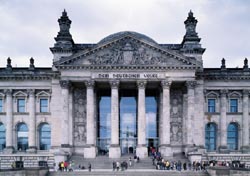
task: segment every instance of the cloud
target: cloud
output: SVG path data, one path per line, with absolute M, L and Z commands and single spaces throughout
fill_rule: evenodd
M 145 34 L 159 43 L 181 43 L 183 37 L 185 33 L 185 28 L 183 23 L 190 9 L 194 12 L 195 17 L 198 19 L 197 30 L 203 47 L 207 49 L 203 56 L 204 63 L 204 67 L 220 67 L 220 60 L 225 56 L 227 67 L 242 67 L 244 58 L 246 57 L 250 58 L 249 50 L 250 46 L 249 35 L 250 37 L 250 25 L 249 20 L 250 2 L 241 0 L 237 1 L 215 0 L 197 0 L 193 1 L 179 0 L 118 0 L 93 0 L 89 1 L 73 0 L 27 0 L 23 1 L 17 0 L 0 0 L 0 16 L 1 20 L 0 37 L 0 66 L 5 67 L 7 57 L 12 57 L 12 66 L 28 66 L 30 57 L 34 57 L 36 66 L 51 66 L 53 57 L 49 49 L 55 43 L 54 39 L 59 29 L 57 20 L 61 15 L 61 13 L 65 7 L 72 22 L 71 31 L 74 41 L 78 43 L 95 43 L 110 34 L 126 30 L 134 31 Z

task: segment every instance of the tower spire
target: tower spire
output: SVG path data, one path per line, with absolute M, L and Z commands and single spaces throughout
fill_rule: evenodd
M 65 9 L 64 9 L 62 13 L 62 15 L 58 20 L 60 30 L 55 38 L 56 44 L 55 42 L 54 47 L 50 48 L 51 52 L 55 55 L 54 56 L 53 62 L 56 61 L 60 60 L 61 57 L 70 56 L 73 52 L 74 42 L 70 33 L 71 20 L 69 18 Z
M 194 16 L 193 12 L 190 10 L 188 14 L 188 16 L 186 20 L 184 21 L 186 32 L 183 38 L 182 45 L 182 49 L 181 49 L 184 55 L 194 57 L 202 64 L 202 54 L 204 53 L 205 49 L 206 48 L 202 48 L 200 42 L 201 38 L 199 38 L 198 34 L 196 31 L 196 26 L 198 22 L 198 21 Z

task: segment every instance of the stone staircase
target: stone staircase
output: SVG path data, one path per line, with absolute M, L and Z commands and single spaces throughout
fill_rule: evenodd
M 108 170 L 92 170 L 92 172 L 84 171 L 65 172 L 51 172 L 50 171 L 49 176 L 90 176 L 94 175 L 105 176 L 113 176 L 111 175 L 118 176 L 122 175 L 125 176 L 167 176 L 165 175 L 170 176 L 210 176 L 205 172 L 200 172 L 202 171 L 197 172 L 193 171 L 180 171 L 182 172 L 176 171 L 157 170 L 151 170 L 149 169 L 145 170 L 139 169 L 141 170 L 129 169 L 125 171 L 118 171 L 120 172 Z
M 75 166 L 74 167 L 74 171 L 72 172 L 62 172 L 58 171 L 56 172 L 51 171 L 49 175 L 50 176 L 65 176 L 98 175 L 104 176 L 111 175 L 118 175 L 145 176 L 153 176 L 151 175 L 161 176 L 165 175 L 172 176 L 207 176 L 209 175 L 205 172 L 199 171 L 180 171 L 172 170 L 174 171 L 160 170 L 156 170 L 156 167 L 153 165 L 152 160 L 150 157 L 144 159 L 140 159 L 140 163 L 134 163 L 133 156 L 131 155 L 123 156 L 120 158 L 115 159 L 111 159 L 106 156 L 99 156 L 94 159 L 86 159 L 82 156 L 77 155 L 73 155 L 70 159 L 70 161 L 73 161 Z M 128 170 L 122 171 L 113 171 L 112 166 L 113 161 L 118 161 L 120 162 L 127 161 L 128 164 L 130 156 L 132 159 L 132 166 L 127 169 Z M 189 163 L 188 159 L 184 156 L 180 154 L 177 154 L 170 158 L 163 158 L 170 161 L 178 161 L 180 160 L 183 164 L 184 162 Z M 88 164 L 91 163 L 92 169 L 91 173 L 88 170 Z M 85 167 L 85 170 L 79 169 L 79 165 Z

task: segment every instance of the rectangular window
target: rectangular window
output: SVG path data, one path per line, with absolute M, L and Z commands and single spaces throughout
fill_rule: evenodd
M 17 112 L 25 112 L 25 99 L 18 99 L 17 102 Z
M 4 100 L 0 99 L 0 112 L 3 112 L 3 101 Z
M 48 112 L 48 99 L 40 99 L 40 112 Z
M 216 112 L 215 105 L 215 99 L 208 99 L 208 112 L 212 113 L 215 112 Z
M 236 113 L 237 111 L 238 113 L 238 99 L 230 99 L 230 112 Z

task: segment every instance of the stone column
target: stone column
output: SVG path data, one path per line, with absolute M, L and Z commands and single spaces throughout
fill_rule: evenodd
M 111 82 L 110 80 L 111 92 L 111 142 L 109 150 L 109 157 L 112 158 L 119 158 L 121 155 L 121 150 L 119 144 L 119 97 L 118 93 L 119 87 L 119 81 L 117 80 L 112 80 Z
M 61 120 L 62 125 L 61 138 L 62 136 L 61 146 L 64 148 L 68 148 L 70 147 L 69 142 L 69 89 L 71 86 L 71 85 L 70 81 L 66 80 L 61 80 L 63 81 L 60 81 L 61 88 L 62 92 L 61 91 L 62 97 L 62 101 L 63 99 L 62 106 L 62 122 Z
M 6 130 L 6 147 L 4 151 L 6 153 L 12 153 L 14 149 L 13 144 L 13 104 L 12 91 L 11 89 L 7 89 L 6 91 L 5 89 L 6 99 Z
M 226 96 L 228 91 L 224 89 L 223 88 L 220 92 L 220 142 L 219 151 L 222 153 L 226 153 L 228 152 L 227 147 L 227 113 L 226 115 L 227 111 L 227 98 Z
M 87 132 L 86 136 L 87 136 L 86 142 L 87 144 L 86 148 L 84 150 L 84 157 L 87 158 L 95 158 L 96 156 L 97 150 L 96 152 L 95 139 L 96 141 L 94 123 L 96 123 L 94 117 L 94 87 L 95 83 L 94 80 L 89 80 L 85 82 L 85 83 L 87 91 L 86 100 L 86 108 Z
M 159 136 L 160 140 L 160 151 L 163 157 L 171 156 L 173 155 L 170 144 L 170 105 L 170 91 L 171 81 L 167 80 L 163 80 L 162 82 L 161 80 L 162 92 L 162 109 L 161 118 L 160 123 L 161 121 L 160 127 L 161 125 L 161 131 Z
M 193 142 L 194 144 L 193 137 L 193 132 L 192 121 L 194 118 L 194 112 L 195 110 L 194 105 L 195 107 L 194 100 L 194 89 L 196 85 L 196 81 L 188 81 L 186 82 L 187 90 L 187 119 L 186 123 L 187 127 L 187 148 L 193 147 Z
M 146 120 L 145 103 L 145 95 L 146 81 L 139 81 L 137 82 L 138 90 L 138 127 L 138 141 L 136 151 L 137 156 L 141 157 L 139 158 L 144 158 L 148 156 L 148 153 L 146 145 Z
M 29 140 L 28 138 L 29 142 L 28 141 L 29 145 L 29 150 L 28 148 L 27 152 L 36 152 L 37 147 L 36 144 L 36 121 L 35 110 L 36 112 L 35 103 L 35 90 L 31 89 L 32 90 L 28 90 L 29 96 Z
M 242 110 L 243 108 L 242 123 L 243 132 L 242 139 L 242 146 L 241 148 L 243 153 L 248 153 L 250 152 L 249 139 L 249 90 L 245 90 L 247 89 L 243 90 L 243 103 L 242 103 L 243 105 Z

